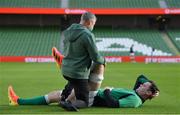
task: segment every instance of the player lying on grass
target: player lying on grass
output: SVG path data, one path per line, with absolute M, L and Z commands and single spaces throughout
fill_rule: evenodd
M 144 75 L 140 75 L 137 79 L 134 87 L 133 90 L 126 89 L 122 88 L 109 88 L 99 89 L 94 99 L 92 107 L 93 106 L 99 106 L 115 108 L 120 108 L 118 107 L 127 108 L 131 108 L 140 107 L 146 100 L 151 99 L 159 95 L 159 90 L 153 81 L 148 80 Z M 26 98 L 21 98 L 18 96 L 17 96 L 12 87 L 13 86 L 9 86 L 8 89 L 8 94 L 10 102 L 10 105 L 47 105 L 53 103 L 59 103 L 60 99 L 61 101 L 61 96 L 62 90 L 50 92 L 49 94 L 43 96 L 39 96 L 32 98 L 24 99 Z M 76 99 L 73 90 L 69 96 L 68 96 L 67 100 L 71 102 L 72 102 Z
M 112 90 L 108 88 L 104 89 L 102 89 L 98 90 L 98 93 L 96 97 L 95 98 L 94 105 L 102 106 L 115 107 L 137 107 L 141 105 L 143 103 L 148 99 L 152 99 L 154 97 L 158 96 L 159 92 L 159 90 L 153 81 L 148 80 L 145 76 L 141 75 L 142 76 L 139 76 L 133 89 L 134 91 L 134 92 L 126 90 L 127 89 L 117 89 L 117 88 Z M 63 61 L 63 56 L 55 47 L 53 48 L 52 49 L 52 54 L 59 68 L 60 67 L 61 69 L 62 59 Z M 137 94 L 137 96 L 133 96 L 133 94 Z M 136 97 L 140 97 L 140 99 L 138 98 Z M 121 106 L 119 106 L 120 104 L 121 103 Z M 96 88 L 97 89 L 100 87 Z M 97 67 L 96 69 L 98 69 Z M 92 84 L 91 86 L 93 86 Z M 121 102 L 119 102 L 120 100 Z
M 91 95 L 90 98 L 90 99 L 93 104 L 93 106 L 99 106 L 116 107 L 114 108 L 123 107 L 138 107 L 142 105 L 146 100 L 151 99 L 159 95 L 159 91 L 156 85 L 152 81 L 148 80 L 145 76 L 142 75 L 138 77 L 135 85 L 133 89 L 134 90 L 129 90 L 121 88 L 111 88 L 99 89 L 97 94 L 95 97 L 94 102 Z M 11 86 L 9 86 L 8 90 L 8 94 L 11 106 L 12 105 L 46 105 L 52 103 L 58 103 L 61 99 L 61 95 L 62 91 L 54 91 L 45 96 L 41 96 L 33 98 L 26 99 L 20 98 L 16 95 Z M 59 61 L 58 64 L 59 68 L 62 60 L 62 57 L 56 51 L 56 49 L 52 50 L 55 51 L 53 55 L 54 56 L 56 61 Z M 100 87 L 100 83 L 98 86 L 97 83 L 89 82 L 91 90 L 95 90 L 99 88 Z M 71 95 L 66 99 L 72 102 L 76 99 L 74 95 L 74 92 L 71 92 Z M 100 69 L 96 68 L 97 69 L 96 71 Z M 56 60 L 59 59 L 61 60 Z M 92 104 L 91 105 L 88 106 L 91 106 Z

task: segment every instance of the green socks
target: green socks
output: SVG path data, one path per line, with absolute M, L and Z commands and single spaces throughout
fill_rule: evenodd
M 47 103 L 45 97 L 46 96 L 38 96 L 40 97 L 36 97 L 27 99 L 20 98 L 17 100 L 19 105 L 47 105 Z

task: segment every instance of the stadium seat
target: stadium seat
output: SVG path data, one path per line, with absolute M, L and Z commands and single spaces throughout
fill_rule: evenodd
M 165 0 L 168 6 L 168 8 L 180 8 L 180 0 Z
M 172 30 L 168 30 L 168 34 L 172 41 L 179 51 L 180 51 L 180 30 L 178 29 L 170 29 Z

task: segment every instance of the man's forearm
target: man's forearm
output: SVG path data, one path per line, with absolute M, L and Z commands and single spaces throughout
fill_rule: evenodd
M 104 90 L 105 100 L 108 107 L 117 108 L 119 108 L 119 101 L 114 99 L 113 98 L 110 94 L 111 90 L 110 92 L 110 89 L 106 89 Z

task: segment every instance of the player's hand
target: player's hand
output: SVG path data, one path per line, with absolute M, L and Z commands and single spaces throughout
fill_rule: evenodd
M 109 89 L 110 91 L 115 87 L 110 87 L 108 86 L 103 89 Z

